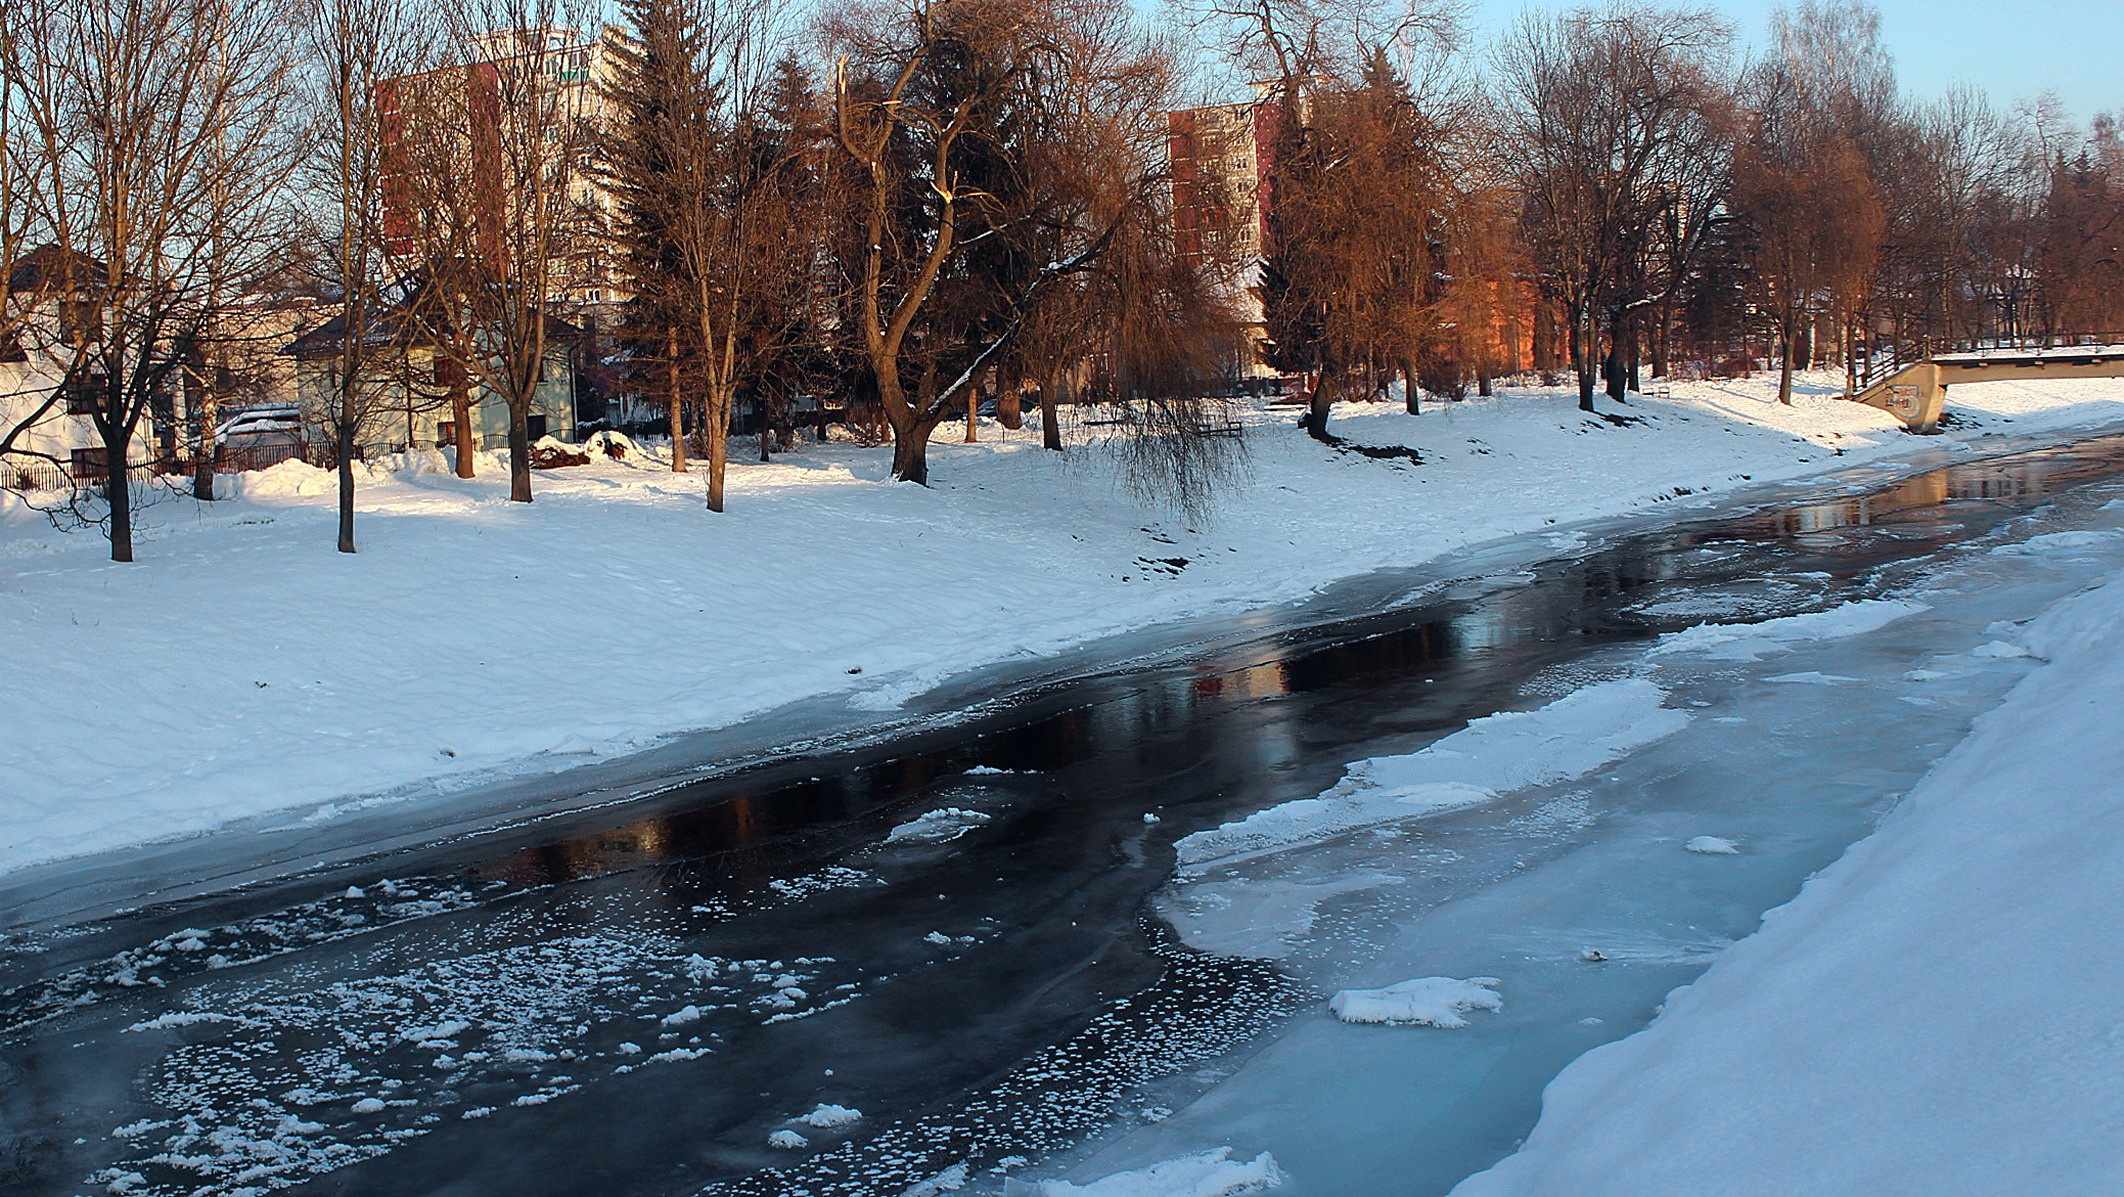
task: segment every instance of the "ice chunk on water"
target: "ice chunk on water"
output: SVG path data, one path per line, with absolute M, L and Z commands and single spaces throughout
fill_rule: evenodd
M 1706 835 L 1701 835 L 1692 838 L 1683 845 L 1686 850 L 1693 853 L 1712 855 L 1737 855 L 1740 847 L 1734 840 Z
M 1331 1011 L 1344 1022 L 1408 1024 L 1453 1029 L 1467 1026 L 1466 1012 L 1477 1009 L 1500 1011 L 1503 1003 L 1495 988 L 1500 982 L 1494 977 L 1453 978 L 1428 977 L 1409 980 L 1381 989 L 1340 991 L 1329 1001 Z
M 1663 636 L 1647 655 L 1657 657 L 1680 653 L 1694 653 L 1725 660 L 1755 660 L 1766 654 L 1788 651 L 1789 645 L 1837 639 L 1865 634 L 1902 618 L 1931 609 L 1927 604 L 1898 600 L 1862 600 L 1822 611 L 1744 624 L 1706 624 Z
M 1011 1180 L 1005 1188 L 1006 1197 L 1233 1197 L 1276 1190 L 1286 1182 L 1286 1176 L 1270 1154 L 1265 1152 L 1247 1161 L 1231 1160 L 1231 1148 L 1225 1147 L 1116 1174 L 1082 1185 L 1056 1180 L 1029 1182 Z
M 830 1129 L 850 1124 L 861 1120 L 863 1116 L 859 1110 L 835 1104 L 822 1103 L 809 1113 L 793 1120 L 820 1129 Z
M 800 1149 L 808 1145 L 808 1139 L 792 1130 L 783 1129 L 771 1133 L 767 1138 L 767 1145 L 773 1148 L 787 1150 Z
M 1683 728 L 1691 716 L 1663 705 L 1667 692 L 1649 681 L 1633 679 L 1591 685 L 1536 711 L 1502 713 L 1483 718 L 1413 754 L 1370 758 L 1351 765 L 1342 781 L 1318 797 L 1290 801 L 1226 825 L 1184 837 L 1175 847 L 1183 867 L 1247 858 L 1329 839 L 1347 832 L 1416 815 L 1442 812 L 1487 802 L 1501 793 L 1578 776 Z
M 983 812 L 959 808 L 944 808 L 928 812 L 908 822 L 895 827 L 887 836 L 887 843 L 946 843 L 960 838 L 975 828 L 991 821 L 991 816 Z

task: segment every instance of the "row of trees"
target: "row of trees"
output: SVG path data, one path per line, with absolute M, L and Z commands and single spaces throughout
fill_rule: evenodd
M 10 280 L 0 343 L 42 338 L 62 354 L 113 464 L 175 393 L 197 434 L 195 493 L 212 498 L 213 413 L 243 331 L 228 314 L 238 293 L 274 287 L 315 295 L 335 317 L 311 401 L 340 463 L 341 549 L 353 551 L 353 458 L 380 416 L 416 400 L 450 408 L 465 473 L 473 395 L 496 394 L 507 408 L 513 499 L 531 500 L 531 416 L 582 274 L 612 273 L 628 297 L 607 349 L 630 389 L 664 404 L 678 470 L 691 442 L 704 455 L 708 507 L 721 511 L 732 414 L 742 396 L 763 411 L 762 454 L 800 395 L 878 415 L 899 479 L 926 482 L 932 432 L 987 398 L 1010 427 L 1037 401 L 1047 445 L 1060 449 L 1055 409 L 1093 390 L 1120 402 L 1134 480 L 1198 504 L 1239 451 L 1217 402 L 1224 345 L 1255 303 L 1266 323 L 1265 361 L 1310 386 L 1309 430 L 1325 439 L 1331 401 L 1403 382 L 1410 406 L 1512 368 L 1503 329 L 1531 325 L 1538 365 L 1572 370 L 1584 408 L 1677 366 L 1770 355 L 1792 368 L 1840 359 L 1855 376 L 1885 339 L 2095 328 L 2123 322 L 2124 157 L 2113 123 L 2076 130 L 2051 101 L 2004 115 L 1970 91 L 1921 105 L 1900 98 L 1875 13 L 1860 0 L 1806 0 L 1775 18 L 1767 51 L 1743 61 L 1730 25 L 1708 11 L 1631 3 L 1526 16 L 1483 58 L 1467 55 L 1452 7 L 1429 0 L 1185 0 L 1205 52 L 1125 0 L 854 0 L 803 13 L 771 0 L 620 0 L 607 71 L 579 32 L 605 16 L 571 0 L 9 0 L 0 16 L 0 255 L 50 245 L 46 269 Z M 1230 220 L 1259 220 L 1258 263 L 1178 241 L 1167 116 L 1220 77 L 1254 79 L 1265 139 L 1257 196 L 1228 196 Z M 104 497 L 114 558 L 131 555 L 127 471 L 112 468 Z M 0 457 L 19 452 L 58 392 L 0 429 Z M 39 322 L 52 294 L 89 309 Z
M 1679 355 L 1707 366 L 1759 356 L 1780 360 L 1787 402 L 1793 368 L 1840 359 L 1855 375 L 1880 344 L 2115 328 L 2124 318 L 2123 220 L 2116 127 L 2106 117 L 2075 131 L 2051 97 L 2003 114 L 1967 88 L 1928 104 L 1900 98 L 1876 11 L 1862 0 L 1806 0 L 1774 16 L 1766 50 L 1743 60 L 1731 25 L 1709 9 L 1628 3 L 1525 16 L 1497 42 L 1478 76 L 1447 66 L 1458 50 L 1452 7 L 1307 0 L 1207 0 L 1213 28 L 1232 37 L 1276 117 L 1265 277 L 1272 362 L 1322 377 L 1309 423 L 1321 433 L 1329 399 L 1374 388 L 1385 372 L 1453 394 L 1470 374 L 1487 389 L 1499 302 L 1516 305 L 1530 288 L 1557 318 L 1535 355 L 1570 367 L 1587 411 L 1602 385 L 1617 401 L 1638 385 L 1641 362 L 1663 377 Z

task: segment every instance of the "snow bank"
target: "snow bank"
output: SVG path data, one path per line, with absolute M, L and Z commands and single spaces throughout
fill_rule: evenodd
M 1483 718 L 1413 754 L 1371 758 L 1351 765 L 1342 781 L 1318 797 L 1287 802 L 1217 828 L 1191 834 L 1175 845 L 1180 865 L 1190 869 L 1281 851 L 1382 823 L 1481 804 L 1509 791 L 1573 778 L 1685 727 L 1689 715 L 1663 706 L 1665 691 L 1649 681 L 1633 679 L 1591 685 L 1536 711 L 1503 713 Z
M 1339 991 L 1330 999 L 1329 1009 L 1345 1023 L 1422 1025 L 1450 1029 L 1466 1027 L 1466 1013 L 1478 1009 L 1501 1012 L 1502 1000 L 1495 988 L 1500 981 L 1493 977 L 1454 978 L 1430 977 L 1409 980 L 1380 989 Z
M 1866 634 L 1895 621 L 1928 609 L 1925 604 L 1901 600 L 1860 600 L 1823 611 L 1740 624 L 1705 624 L 1662 636 L 1648 654 L 1655 657 L 1679 653 L 1698 654 L 1721 660 L 1754 660 L 1771 653 L 1786 651 L 1793 644 L 1816 642 Z
M 2124 705 L 2124 576 L 2051 609 L 2023 632 L 2029 647 L 2045 660 L 1910 792 L 1886 821 L 1669 1001 L 1647 1030 L 1583 1056 L 1547 1087 L 1540 1121 L 1518 1153 L 1458 1186 L 1455 1197 L 1506 1197 L 1558 1193 L 1647 1197 L 1808 1193 L 2091 1196 L 2124 1193 L 2124 1035 L 2119 1035 L 2117 995 L 2124 990 L 2124 889 L 2124 805 L 2118 802 L 2124 747 L 2114 720 Z
M 1226 1147 L 1116 1174 L 1083 1185 L 1057 1180 L 1030 1182 L 1010 1180 L 1005 1187 L 1006 1197 L 1234 1197 L 1277 1190 L 1287 1181 L 1285 1175 L 1268 1152 L 1244 1162 L 1230 1159 L 1231 1149 Z
M 380 801 L 449 802 L 454 791 L 641 750 L 682 732 L 724 728 L 792 701 L 839 695 L 859 709 L 891 709 L 951 675 L 1162 623 L 1243 612 L 1305 596 L 1353 573 L 1418 564 L 1472 543 L 1635 510 L 1672 510 L 1677 493 L 1704 495 L 1976 443 L 2009 419 L 2016 435 L 2124 419 L 2124 383 L 1981 384 L 1955 390 L 1960 425 L 1938 438 L 1908 438 L 1884 412 L 1814 395 L 1776 404 L 1773 379 L 1677 385 L 1674 399 L 1634 399 L 1627 428 L 1579 413 L 1567 389 L 1514 389 L 1410 417 L 1384 405 L 1339 405 L 1334 428 L 1357 443 L 1416 448 L 1420 468 L 1338 452 L 1292 429 L 1288 411 L 1257 406 L 1243 412 L 1252 471 L 1223 490 L 1211 521 L 1185 521 L 1129 497 L 1108 454 L 1042 452 L 1038 434 L 984 427 L 981 444 L 934 443 L 931 488 L 884 485 L 888 450 L 837 444 L 728 468 L 729 514 L 705 513 L 700 473 L 672 474 L 651 450 L 603 437 L 586 465 L 538 476 L 536 504 L 509 504 L 501 454 L 479 454 L 477 479 L 456 479 L 444 454 L 420 450 L 360 464 L 358 555 L 335 554 L 333 475 L 295 462 L 227 479 L 227 502 L 163 501 L 139 513 L 138 565 L 112 566 L 95 534 L 64 535 L 22 504 L 0 498 L 0 654 L 17 665 L 0 706 L 0 869 L 207 830 L 274 810 L 323 821 Z M 1018 512 L 1070 511 L 1069 521 L 996 517 L 1002 493 Z M 996 619 L 996 611 L 1042 611 L 1040 619 Z

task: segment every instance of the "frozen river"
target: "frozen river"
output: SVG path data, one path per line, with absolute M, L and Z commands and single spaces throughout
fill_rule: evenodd
M 1576 1054 L 1645 1025 L 1662 999 L 1864 832 L 2028 668 L 2000 632 L 2124 562 L 2124 439 L 1943 468 L 1888 487 L 1634 535 L 1575 537 L 1470 564 L 1465 578 L 1371 582 L 1369 617 L 1283 631 L 1273 618 L 1204 652 L 1039 687 L 996 713 L 842 753 L 795 757 L 600 811 L 364 857 L 235 890 L 72 919 L 32 901 L 0 951 L 0 1192 L 691 1193 L 995 1192 L 1013 1177 L 1093 1178 L 1215 1148 L 1275 1157 L 1293 1194 L 1439 1194 L 1509 1151 L 1535 1120 L 1541 1086 Z M 1326 1012 L 1329 994 L 1427 976 L 1492 978 L 1501 1009 L 1471 1011 L 1460 1029 L 1345 1024 Z

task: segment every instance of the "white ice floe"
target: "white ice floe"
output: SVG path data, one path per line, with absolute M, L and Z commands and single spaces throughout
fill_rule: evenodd
M 1692 853 L 1711 855 L 1737 855 L 1740 850 L 1738 845 L 1734 840 L 1708 835 L 1701 835 L 1689 839 L 1684 845 L 1684 849 Z
M 1499 979 L 1491 977 L 1454 978 L 1426 976 L 1378 989 L 1340 991 L 1330 999 L 1329 1009 L 1346 1023 L 1379 1023 L 1417 1025 L 1453 1029 L 1468 1026 L 1467 1013 L 1474 1010 L 1501 1011 L 1502 999 L 1496 991 Z
M 1060 1180 L 1006 1182 L 1005 1197 L 1230 1197 L 1275 1191 L 1286 1183 L 1287 1177 L 1270 1154 L 1264 1152 L 1250 1160 L 1233 1160 L 1228 1146 L 1115 1174 L 1082 1185 Z
M 1929 609 L 1926 604 L 1902 600 L 1860 600 L 1823 611 L 1742 624 L 1706 624 L 1663 636 L 1647 655 L 1655 657 L 1684 653 L 1724 660 L 1755 660 L 1767 654 L 1787 651 L 1794 645 L 1867 634 L 1897 620 Z
M 1482 804 L 1506 792 L 1573 778 L 1682 729 L 1690 715 L 1664 706 L 1665 691 L 1649 681 L 1633 679 L 1591 685 L 1536 711 L 1500 713 L 1476 721 L 1414 754 L 1370 758 L 1351 765 L 1342 781 L 1316 798 L 1294 800 L 1180 840 L 1175 847 L 1180 864 L 1191 869 L 1289 849 L 1378 824 Z
M 773 1148 L 787 1150 L 801 1149 L 808 1145 L 808 1140 L 802 1135 L 787 1128 L 771 1132 L 767 1137 L 767 1145 Z
M 992 816 L 980 811 L 952 807 L 930 811 L 908 822 L 896 826 L 887 836 L 887 843 L 948 843 L 991 821 Z
M 819 1129 L 831 1129 L 851 1124 L 861 1120 L 864 1116 L 859 1110 L 836 1104 L 821 1103 L 813 1111 L 792 1120 Z

